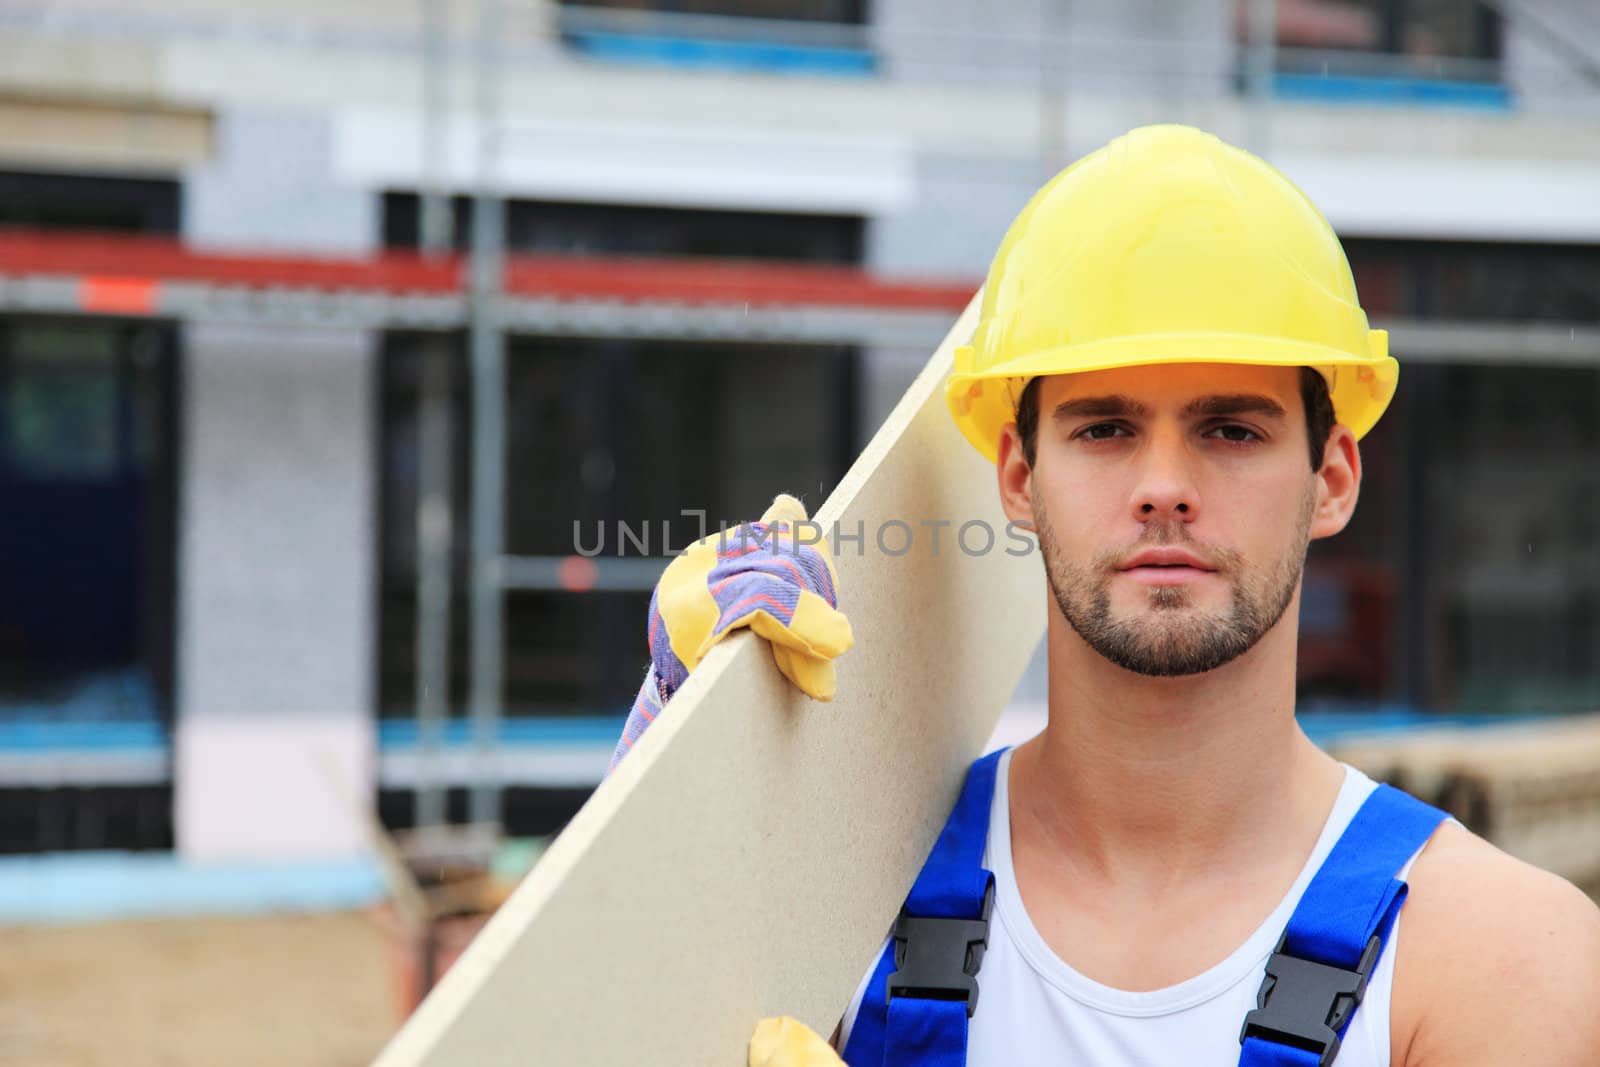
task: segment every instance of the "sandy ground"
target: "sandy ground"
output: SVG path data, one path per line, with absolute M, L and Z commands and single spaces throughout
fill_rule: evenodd
M 73 926 L 0 926 L 0 1064 L 34 1067 L 245 1067 L 290 1065 L 365 1067 L 397 1026 L 382 931 L 365 913 L 253 918 L 129 921 Z

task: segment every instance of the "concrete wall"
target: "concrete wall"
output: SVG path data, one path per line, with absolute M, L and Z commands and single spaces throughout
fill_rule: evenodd
M 876 215 L 869 221 L 865 262 L 872 269 L 899 276 L 982 278 L 1008 225 L 1047 176 L 1046 167 L 1037 155 L 1004 156 L 923 152 L 916 159 L 914 175 L 915 198 L 899 208 Z
M 1579 105 L 1592 111 L 1600 86 L 1583 70 L 1600 71 L 1600 10 L 1592 0 L 1530 0 L 1514 6 L 1507 23 L 1504 44 L 1505 80 L 1519 96 L 1519 105 L 1541 111 L 1560 112 Z
M 364 254 L 379 244 L 379 203 L 366 186 L 353 183 L 338 184 L 334 178 L 332 125 L 326 114 L 311 110 L 224 107 L 216 118 L 214 158 L 185 175 L 183 239 L 193 245 L 268 249 L 277 248 L 338 254 Z
M 970 279 L 976 290 L 1008 225 L 1044 178 L 1044 166 L 1036 156 L 1013 157 L 938 155 L 925 153 L 917 159 L 914 174 L 916 197 L 901 207 L 872 217 L 867 227 L 865 261 L 869 268 L 891 276 Z M 864 441 L 879 427 L 928 359 L 928 349 L 870 348 L 864 355 L 859 415 L 860 438 Z
M 183 400 L 176 832 L 178 849 L 189 860 L 346 858 L 364 850 L 352 805 L 366 800 L 373 764 L 374 338 L 362 332 L 299 329 L 289 332 L 192 324 L 185 329 Z M 312 114 L 223 112 L 215 161 L 187 176 L 184 237 L 195 245 L 365 252 L 377 236 L 373 195 L 331 185 L 326 123 Z

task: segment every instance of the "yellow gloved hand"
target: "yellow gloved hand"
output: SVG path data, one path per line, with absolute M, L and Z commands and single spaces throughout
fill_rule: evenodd
M 749 1067 L 844 1067 L 844 1062 L 820 1035 L 791 1016 L 764 1018 L 758 1024 L 750 1041 L 748 1061 Z
M 700 539 L 669 564 L 659 582 L 651 603 L 650 640 L 653 665 L 664 697 L 670 697 L 712 646 L 734 629 L 746 626 L 768 641 L 780 670 L 799 688 L 818 701 L 831 700 L 837 690 L 833 659 L 853 645 L 849 621 L 837 608 L 837 579 L 825 541 L 802 543 L 795 525 L 807 519 L 804 506 L 792 496 L 780 495 L 759 521 Z
M 779 495 L 760 520 L 699 540 L 670 562 L 652 595 L 648 622 L 651 665 L 635 699 L 609 765 L 613 770 L 641 737 L 707 651 L 733 629 L 746 626 L 768 641 L 780 671 L 801 690 L 821 702 L 833 699 L 837 685 L 833 659 L 850 647 L 854 639 L 847 618 L 837 610 L 837 579 L 825 541 L 803 543 L 794 525 L 807 519 L 804 506 L 792 496 Z

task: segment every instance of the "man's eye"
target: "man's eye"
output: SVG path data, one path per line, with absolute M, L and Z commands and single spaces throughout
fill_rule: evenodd
M 1114 423 L 1102 423 L 1100 424 L 1093 424 L 1080 431 L 1080 436 L 1092 440 L 1106 440 L 1124 432 L 1124 428 Z
M 1258 434 L 1246 427 L 1234 424 L 1217 426 L 1208 432 L 1209 435 L 1215 435 L 1231 443 L 1246 443 L 1260 439 Z

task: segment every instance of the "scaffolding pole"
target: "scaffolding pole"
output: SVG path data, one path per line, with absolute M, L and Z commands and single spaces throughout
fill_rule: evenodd
M 444 724 L 449 714 L 449 648 L 452 556 L 451 473 L 452 430 L 450 353 L 443 342 L 431 338 L 422 351 L 419 383 L 417 537 L 416 684 L 419 754 L 415 817 L 417 827 L 432 827 L 446 822 L 445 792 L 438 771 L 443 745 Z
M 440 771 L 444 726 L 450 712 L 450 635 L 453 539 L 452 499 L 452 347 L 447 336 L 435 333 L 422 346 L 418 385 L 416 556 L 415 697 L 419 741 L 414 822 L 421 829 L 447 822 L 446 794 Z M 423 151 L 418 243 L 424 254 L 435 256 L 451 253 L 454 240 L 450 205 L 441 183 L 441 157 L 444 135 L 445 35 L 447 31 L 445 0 L 424 0 L 424 43 L 422 77 Z
M 505 377 L 503 331 L 498 303 L 504 264 L 504 204 L 496 183 L 500 133 L 497 40 L 500 17 L 498 0 L 478 0 L 477 92 L 478 176 L 473 202 L 470 257 L 470 347 L 472 378 L 472 493 L 470 683 L 473 746 L 479 774 L 470 796 L 469 819 L 475 823 L 499 823 L 501 790 L 495 775 L 494 749 L 499 731 L 503 669 L 503 605 L 499 571 L 502 552 L 505 484 L 504 454 Z

